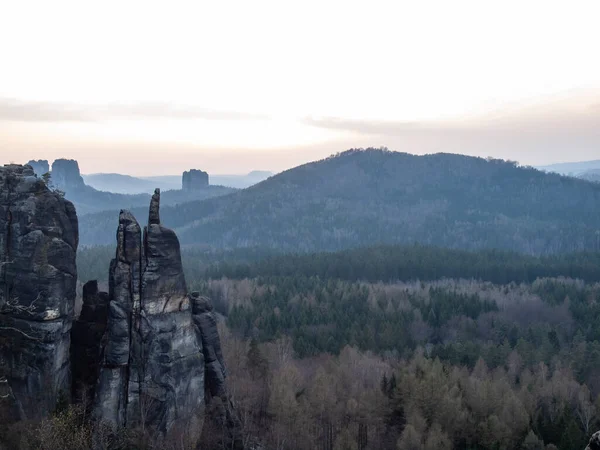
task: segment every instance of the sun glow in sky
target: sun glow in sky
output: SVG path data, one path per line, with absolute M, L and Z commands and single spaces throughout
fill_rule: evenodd
M 246 172 L 253 169 L 279 170 L 354 146 L 380 146 L 413 153 L 443 151 L 509 158 L 533 165 L 565 160 L 600 158 L 600 60 L 598 56 L 600 3 L 595 1 L 307 1 L 156 2 L 150 1 L 6 1 L 0 7 L 0 160 L 24 162 L 32 158 L 78 158 L 83 172 L 119 172 L 135 174 L 175 173 L 193 166 L 220 173 Z

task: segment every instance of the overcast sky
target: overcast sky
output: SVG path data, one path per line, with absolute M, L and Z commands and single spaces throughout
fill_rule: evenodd
M 592 1 L 358 1 L 172 1 L 18 1 L 1 1 L 0 12 L 0 162 L 66 157 L 78 159 L 83 172 L 117 172 L 142 175 L 178 173 L 193 166 L 214 173 L 243 173 L 257 168 L 277 171 L 352 147 L 382 146 L 418 154 L 442 151 L 510 159 L 533 165 L 600 158 L 600 61 L 598 57 L 600 2 Z

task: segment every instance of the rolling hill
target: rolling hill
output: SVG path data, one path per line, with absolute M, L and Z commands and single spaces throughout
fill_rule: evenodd
M 595 170 L 600 170 L 600 160 L 591 160 L 593 161 L 570 162 L 553 164 L 545 166 L 540 166 L 537 168 L 544 171 L 558 173 L 564 175 L 578 176 L 588 171 Z
M 181 175 L 175 175 L 144 177 L 135 177 L 128 175 L 113 173 L 95 173 L 82 176 L 86 184 L 98 190 L 121 194 L 136 194 L 152 192 L 155 188 L 159 188 L 164 191 L 171 190 L 180 190 L 182 185 Z M 210 181 L 211 185 L 240 189 L 246 188 L 264 180 L 273 175 L 271 172 L 261 171 L 254 171 L 244 175 L 210 175 Z
M 379 149 L 349 151 L 286 171 L 247 189 L 217 198 L 164 207 L 161 212 L 165 224 L 176 229 L 182 244 L 222 249 L 248 247 L 260 247 L 297 252 L 333 250 L 385 243 L 415 243 L 465 249 L 496 248 L 532 254 L 544 254 L 598 249 L 600 245 L 600 186 L 594 183 L 528 168 L 518 167 L 516 163 L 449 154 L 419 156 Z M 84 245 L 113 243 L 117 220 L 116 212 L 83 216 L 80 221 L 81 241 Z M 146 215 L 143 209 L 133 211 L 142 222 Z
M 590 181 L 600 183 L 600 169 L 591 169 L 578 175 L 579 178 Z

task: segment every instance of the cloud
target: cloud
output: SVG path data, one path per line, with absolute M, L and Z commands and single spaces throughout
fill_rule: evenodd
M 424 126 L 423 124 L 415 122 L 376 121 L 346 119 L 334 117 L 323 117 L 319 118 L 307 117 L 300 120 L 303 124 L 315 127 L 339 131 L 349 131 L 364 134 L 391 135 L 408 132 L 413 132 L 419 130 L 423 130 Z
M 409 153 L 428 153 L 445 152 L 505 158 L 536 165 L 553 162 L 598 159 L 600 150 L 600 91 L 581 91 L 564 94 L 537 102 L 507 107 L 480 115 L 458 120 L 413 122 L 376 120 L 359 120 L 330 117 L 318 118 L 308 117 L 303 119 L 302 123 L 309 126 L 338 131 L 345 131 L 355 139 L 356 145 L 384 146 Z
M 594 91 L 583 94 L 569 95 L 525 105 L 512 106 L 467 118 L 439 121 L 408 122 L 404 121 L 347 119 L 338 117 L 305 117 L 300 121 L 308 126 L 339 131 L 345 131 L 366 136 L 417 137 L 463 136 L 470 139 L 480 137 L 508 137 L 556 136 L 577 133 L 579 137 L 591 137 L 598 138 L 600 134 L 600 92 Z
M 264 120 L 270 118 L 266 115 L 234 111 L 216 110 L 190 106 L 180 105 L 164 102 L 116 103 L 101 105 L 82 105 L 71 103 L 27 101 L 10 98 L 0 98 L 0 120 L 11 121 L 38 122 L 95 122 L 114 119 L 154 118 L 159 119 L 193 119 L 216 120 Z

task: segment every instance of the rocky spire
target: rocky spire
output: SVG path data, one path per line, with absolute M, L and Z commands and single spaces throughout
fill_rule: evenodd
M 149 211 L 149 216 L 148 225 L 160 225 L 160 189 L 156 188 L 154 192 L 153 197 L 152 195 Z
M 209 177 L 208 173 L 197 169 L 192 169 L 192 170 L 184 172 L 182 176 L 182 191 L 192 191 L 206 189 L 209 185 Z
M 201 428 L 201 413 L 204 402 L 204 357 L 201 340 L 197 338 L 193 323 L 181 261 L 179 242 L 174 232 L 160 224 L 160 193 L 157 189 L 150 203 L 149 224 L 145 229 L 142 248 L 141 230 L 135 218 L 128 211 L 122 211 L 119 218 L 116 255 L 110 266 L 108 323 L 103 357 L 96 397 L 95 418 L 113 426 L 133 427 L 141 424 L 157 429 L 167 436 L 176 426 L 180 430 L 186 430 L 186 435 L 193 438 Z
M 15 416 L 23 419 L 43 416 L 55 408 L 58 397 L 70 395 L 70 336 L 77 282 L 76 255 L 78 243 L 78 223 L 75 209 L 71 203 L 49 189 L 41 179 L 37 178 L 30 166 L 9 165 L 0 168 L 0 378 L 8 389 L 15 408 Z

